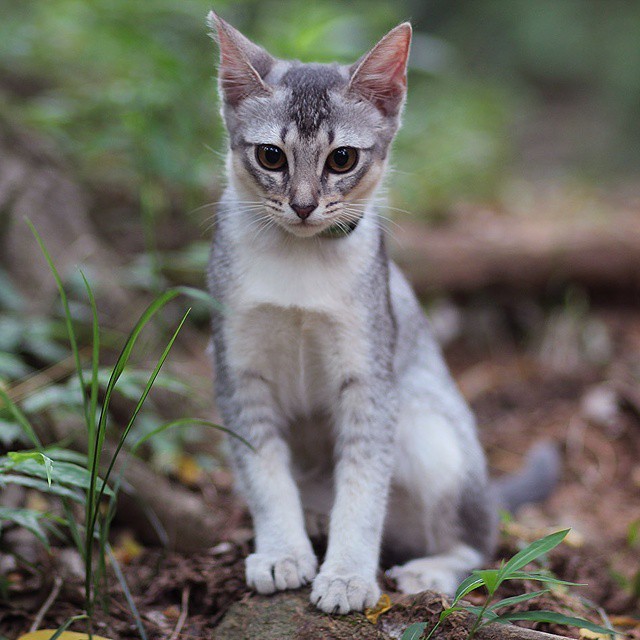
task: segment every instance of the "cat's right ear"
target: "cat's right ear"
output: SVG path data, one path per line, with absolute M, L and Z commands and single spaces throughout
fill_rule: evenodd
M 207 23 L 211 31 L 210 35 L 218 43 L 220 51 L 220 60 L 218 76 L 220 91 L 225 102 L 234 108 L 244 99 L 249 96 L 266 96 L 271 94 L 271 90 L 263 80 L 275 62 L 274 58 L 263 49 L 252 42 L 212 11 L 207 15 Z

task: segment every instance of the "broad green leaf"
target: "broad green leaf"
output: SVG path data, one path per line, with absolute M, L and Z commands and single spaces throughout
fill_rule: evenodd
M 534 592 L 522 594 L 515 596 L 506 598 L 491 604 L 487 609 L 494 611 L 500 608 L 509 606 L 530 600 L 549 592 L 549 589 L 545 589 Z
M 566 529 L 551 534 L 533 542 L 512 557 L 500 570 L 500 580 L 504 579 L 510 576 L 513 572 L 517 571 L 547 552 L 559 545 L 571 529 Z
M 86 454 L 55 446 L 54 446 L 44 448 L 42 452 L 49 456 L 54 462 L 58 461 L 65 462 L 71 462 L 83 467 L 86 467 L 87 463 L 87 458 Z
M 495 622 L 528 621 L 532 621 L 559 624 L 581 628 L 585 628 L 595 633 L 610 635 L 614 635 L 616 632 L 581 618 L 569 616 L 553 611 L 540 610 L 542 611 L 537 611 L 515 612 L 501 615 L 494 619 Z
M 44 531 L 40 525 L 39 520 L 44 514 L 30 509 L 18 508 L 0 507 L 0 522 L 5 521 L 11 522 L 26 529 L 35 535 L 48 549 L 49 547 L 46 535 Z
M 469 593 L 480 587 L 484 585 L 484 581 L 477 576 L 472 574 L 472 575 L 468 577 L 459 585 L 454 597 L 453 604 L 455 605 L 458 601 Z
M 76 464 L 67 462 L 56 462 L 51 472 L 51 476 L 52 480 L 62 485 L 77 487 L 86 490 L 90 488 L 91 484 L 91 476 L 88 470 Z M 24 460 L 14 466 L 13 470 L 34 477 L 46 479 L 47 475 L 46 470 L 40 465 L 33 460 Z M 112 494 L 111 489 L 105 485 L 103 490 L 103 483 L 99 478 L 94 487 L 94 491 L 102 491 L 108 495 Z
M 14 443 L 19 442 L 26 442 L 25 436 L 22 428 L 18 424 L 1 419 L 0 420 L 0 444 L 7 448 Z
M 32 488 L 40 491 L 44 493 L 64 498 L 68 498 L 80 504 L 84 504 L 84 498 L 82 494 L 77 492 L 70 488 L 54 483 L 49 486 L 48 483 L 41 479 L 13 474 L 0 474 L 0 487 L 11 484 Z
M 53 465 L 53 461 L 47 456 L 40 452 L 28 451 L 21 451 L 19 452 L 8 452 L 7 456 L 16 464 L 29 460 L 33 460 L 38 464 L 44 466 L 48 485 L 51 487 Z
M 406 629 L 401 637 L 401 640 L 419 640 L 423 636 L 427 623 L 424 622 L 412 623 L 407 629 Z
M 495 569 L 489 569 L 487 570 L 477 570 L 473 572 L 473 575 L 481 579 L 483 583 L 486 587 L 489 593 L 489 594 L 493 594 L 499 585 L 501 581 L 500 576 L 500 571 Z

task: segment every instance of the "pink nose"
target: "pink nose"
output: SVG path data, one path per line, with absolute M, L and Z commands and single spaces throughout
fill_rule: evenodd
M 291 203 L 291 207 L 295 212 L 298 217 L 302 220 L 306 220 L 312 212 L 316 209 L 317 205 L 316 204 L 312 204 L 308 206 L 302 206 L 297 204 Z

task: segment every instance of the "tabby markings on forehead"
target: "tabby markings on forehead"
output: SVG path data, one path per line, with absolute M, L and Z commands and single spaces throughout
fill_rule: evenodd
M 295 124 L 301 137 L 309 138 L 317 134 L 321 126 L 330 116 L 331 108 L 329 92 L 342 85 L 346 85 L 346 81 L 341 74 L 337 67 L 322 65 L 298 65 L 289 69 L 282 77 L 282 84 L 289 89 L 291 93 L 288 103 L 288 115 Z

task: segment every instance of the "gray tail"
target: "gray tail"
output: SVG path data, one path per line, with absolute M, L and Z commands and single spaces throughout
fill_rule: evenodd
M 532 446 L 526 455 L 524 466 L 519 472 L 496 479 L 492 481 L 492 487 L 495 493 L 499 507 L 514 513 L 519 507 L 525 504 L 542 502 L 550 495 L 558 483 L 561 475 L 562 467 L 561 456 L 557 445 L 549 441 L 542 441 Z

